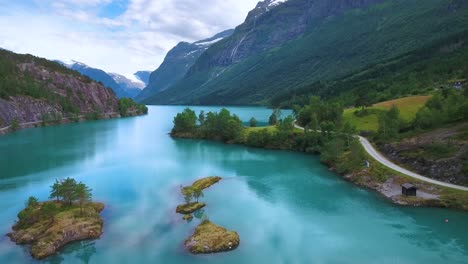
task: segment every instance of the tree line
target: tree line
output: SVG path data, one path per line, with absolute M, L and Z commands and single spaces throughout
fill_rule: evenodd
M 174 126 L 171 132 L 172 136 L 180 136 L 209 139 L 220 140 L 224 142 L 237 142 L 241 140 L 243 133 L 243 126 L 242 122 L 237 115 L 233 114 L 231 115 L 230 111 L 224 108 L 217 112 L 208 112 L 206 115 L 203 110 L 198 116 L 193 110 L 186 108 L 182 113 L 178 113 L 174 119 Z
M 281 116 L 281 111 L 277 109 L 273 110 L 269 120 L 270 127 L 255 130 L 245 128 L 241 120 L 235 115 L 231 115 L 228 110 L 223 109 L 218 113 L 209 112 L 206 116 L 203 111 L 197 116 L 193 110 L 187 108 L 174 118 L 174 126 L 171 132 L 172 136 L 220 140 L 231 143 L 242 144 L 253 147 L 273 149 L 290 150 L 312 153 L 321 153 L 322 161 L 331 164 L 341 164 L 339 170 L 342 172 L 351 170 L 364 164 L 364 156 L 360 144 L 353 136 L 357 132 L 350 124 L 342 121 L 343 107 L 337 104 L 324 101 L 317 97 L 312 97 L 304 107 L 297 107 L 293 110 L 294 115 Z M 250 118 L 250 127 L 256 127 L 258 121 L 254 118 Z M 303 132 L 294 127 L 296 121 L 300 125 L 306 128 Z

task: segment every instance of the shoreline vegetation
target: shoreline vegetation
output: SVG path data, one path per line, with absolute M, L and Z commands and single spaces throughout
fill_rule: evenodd
M 40 202 L 34 197 L 30 197 L 25 204 L 25 208 L 18 213 L 18 220 L 12 227 L 13 232 L 6 234 L 12 241 L 19 245 L 31 244 L 30 251 L 31 256 L 36 259 L 42 259 L 55 254 L 64 246 L 72 242 L 99 238 L 103 232 L 103 220 L 99 214 L 104 208 L 104 204 L 91 201 L 91 190 L 86 185 L 69 178 L 61 181 L 57 181 L 51 186 L 50 201 Z
M 184 245 L 192 254 L 206 254 L 224 252 L 233 250 L 237 248 L 240 242 L 239 235 L 234 231 L 230 231 L 211 222 L 203 210 L 200 210 L 207 205 L 198 201 L 198 200 L 204 196 L 203 191 L 220 181 L 222 178 L 218 176 L 213 176 L 200 179 L 189 186 L 181 187 L 181 193 L 184 197 L 185 203 L 176 207 L 176 213 L 183 214 L 183 220 L 190 222 L 193 218 L 192 213 L 198 218 L 202 221 L 196 228 L 193 234 L 185 240 Z M 197 201 L 192 202 L 193 198 Z
M 438 207 L 468 210 L 468 192 L 443 187 L 420 181 L 392 170 L 382 165 L 367 154 L 357 139 L 352 135 L 357 134 L 356 129 L 347 122 L 342 120 L 344 108 L 337 103 L 325 102 L 316 97 L 312 97 L 308 105 L 294 108 L 295 117 L 289 116 L 282 118 L 280 110 L 274 110 L 269 121 L 270 126 L 262 128 L 256 126 L 256 121 L 253 117 L 250 121 L 250 127 L 245 127 L 239 117 L 223 108 L 217 113 L 210 112 L 206 114 L 202 111 L 197 117 L 195 112 L 188 108 L 174 118 L 174 126 L 170 134 L 174 138 L 200 139 L 220 141 L 229 144 L 236 144 L 259 148 L 281 150 L 295 151 L 320 155 L 320 161 L 345 179 L 358 185 L 378 192 L 393 202 L 401 205 Z M 398 109 L 393 107 L 379 115 L 379 125 L 385 129 L 380 129 L 371 136 L 380 143 L 397 137 L 401 126 Z M 402 196 L 401 185 L 405 183 L 412 183 L 418 188 L 417 197 Z M 415 120 L 416 125 L 425 120 L 423 114 L 429 106 L 425 106 L 419 111 Z M 302 127 L 306 127 L 304 131 L 297 130 L 294 126 L 295 119 Z M 431 106 L 432 98 L 427 104 Z M 431 120 L 433 125 L 437 120 Z
M 64 124 L 73 123 L 96 120 L 101 120 L 136 116 L 145 115 L 148 113 L 148 109 L 145 105 L 136 103 L 133 99 L 127 98 L 121 98 L 118 102 L 118 112 L 106 112 L 106 113 L 98 111 L 92 112 L 85 114 L 80 115 L 72 114 L 68 116 L 57 115 L 43 115 L 40 121 L 36 121 L 20 123 L 15 119 L 10 125 L 4 127 L 0 127 L 0 135 L 11 133 L 17 131 L 21 129 L 42 127 L 59 125 Z

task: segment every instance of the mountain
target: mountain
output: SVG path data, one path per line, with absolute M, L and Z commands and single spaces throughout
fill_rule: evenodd
M 30 122 L 40 123 L 55 120 L 62 123 L 62 118 L 77 119 L 81 116 L 108 117 L 117 117 L 119 113 L 118 99 L 113 91 L 83 75 L 60 64 L 30 55 L 22 55 L 0 49 L 0 127 L 12 126 Z M 4 129 L 0 129 L 0 134 L 7 131 Z
M 237 105 L 270 104 L 272 99 L 286 93 L 293 94 L 297 91 L 308 88 L 313 94 L 325 97 L 335 94 L 324 85 L 314 85 L 319 82 L 332 82 L 397 59 L 460 34 L 468 29 L 468 1 L 460 0 L 341 0 L 334 1 L 322 0 L 297 0 L 279 1 L 267 0 L 259 3 L 248 15 L 244 23 L 237 27 L 232 35 L 210 46 L 196 61 L 181 80 L 145 100 L 146 103 L 161 104 L 196 104 Z M 417 61 L 406 61 L 411 64 Z
M 130 79 L 122 75 L 120 75 L 116 73 L 109 73 L 109 74 L 125 93 L 129 95 L 130 98 L 135 98 L 142 90 L 145 86 L 145 83 L 135 76 L 134 80 L 130 80 Z
M 147 87 L 135 98 L 139 101 L 145 102 L 147 98 L 153 96 L 157 93 L 165 90 L 170 87 L 176 82 L 183 78 L 189 69 L 205 50 L 215 43 L 229 36 L 233 33 L 233 30 L 226 30 L 210 38 L 192 43 L 185 42 L 181 42 L 168 52 L 163 62 L 158 69 L 151 73 Z
M 68 63 L 57 61 L 57 62 L 61 63 L 65 66 L 82 74 L 87 76 L 95 81 L 100 82 L 106 87 L 110 88 L 114 91 L 118 98 L 127 97 L 131 97 L 114 79 L 111 75 L 101 69 L 93 68 L 83 63 L 75 61 Z
M 151 75 L 151 71 L 137 71 L 137 72 L 133 74 L 141 81 L 145 84 L 145 88 L 148 85 L 150 76 Z

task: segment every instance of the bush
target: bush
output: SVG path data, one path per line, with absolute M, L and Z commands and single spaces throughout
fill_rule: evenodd
M 182 113 L 178 113 L 174 119 L 173 121 L 174 125 L 171 134 L 177 133 L 194 133 L 196 129 L 197 125 L 196 126 L 197 117 L 195 113 L 195 112 L 188 108 L 186 108 Z

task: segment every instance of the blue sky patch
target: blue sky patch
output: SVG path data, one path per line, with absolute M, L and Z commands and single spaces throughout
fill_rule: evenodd
M 105 6 L 101 7 L 100 11 L 98 14 L 99 17 L 107 18 L 112 19 L 117 17 L 121 15 L 127 10 L 128 6 L 128 0 L 120 0 L 116 1 L 113 1 Z

